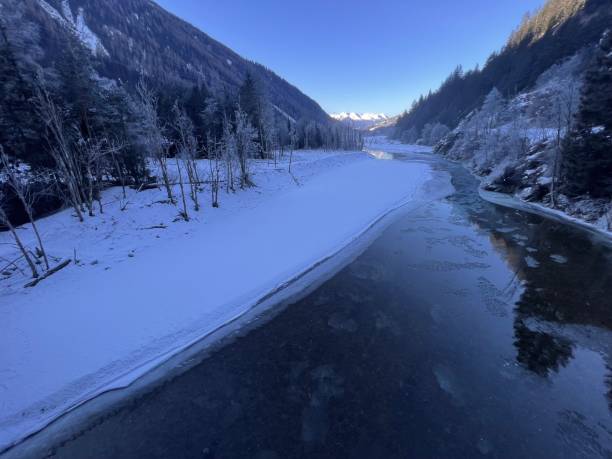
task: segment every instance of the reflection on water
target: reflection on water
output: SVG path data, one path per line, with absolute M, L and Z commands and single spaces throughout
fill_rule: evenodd
M 515 304 L 514 317 L 515 345 L 517 349 L 517 362 L 527 369 L 540 376 L 545 377 L 567 366 L 575 356 L 574 346 L 583 346 L 593 349 L 601 355 L 607 369 L 604 381 L 612 393 L 612 375 L 609 370 L 612 323 L 612 254 L 610 247 L 596 242 L 579 230 L 532 214 L 524 214 L 516 210 L 494 207 L 477 199 L 470 193 L 459 193 L 450 199 L 461 203 L 471 221 L 485 229 L 490 228 L 491 221 L 497 220 L 499 226 L 490 231 L 491 243 L 506 260 L 510 268 L 521 281 L 522 292 Z M 469 177 L 458 172 L 455 176 L 455 183 L 460 190 L 472 188 Z M 505 227 L 518 220 L 524 223 L 517 227 Z M 566 329 L 567 325 L 575 326 L 570 335 Z M 539 326 L 542 322 L 547 323 L 543 330 Z
M 542 376 L 547 376 L 550 371 L 559 371 L 560 367 L 566 367 L 573 355 L 572 342 L 566 339 L 554 336 L 547 333 L 531 330 L 525 325 L 524 321 L 519 319 L 515 323 L 515 344 L 517 348 L 517 361 L 533 372 Z
M 580 231 L 539 217 L 488 204 L 476 196 L 476 181 L 462 169 L 440 162 L 435 166 L 452 172 L 457 194 L 421 209 L 395 223 L 358 259 L 310 295 L 285 310 L 273 320 L 223 348 L 207 360 L 141 398 L 118 407 L 75 438 L 50 451 L 56 457 L 121 457 L 276 458 L 311 457 L 338 458 L 469 457 L 589 458 L 612 457 L 612 361 L 612 269 L 610 248 L 596 243 Z

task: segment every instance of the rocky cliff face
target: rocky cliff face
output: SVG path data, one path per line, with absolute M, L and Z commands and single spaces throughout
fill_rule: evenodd
M 463 119 L 459 125 L 435 147 L 435 151 L 451 159 L 460 161 L 483 179 L 483 187 L 488 190 L 516 195 L 519 199 L 552 208 L 594 225 L 603 230 L 612 230 L 612 202 L 605 198 L 594 198 L 588 195 L 570 197 L 564 194 L 561 188 L 560 166 L 565 135 L 574 127 L 585 75 L 593 54 L 593 47 L 587 47 L 564 61 L 552 67 L 542 74 L 533 87 L 508 100 L 495 90 L 491 91 L 481 107 Z

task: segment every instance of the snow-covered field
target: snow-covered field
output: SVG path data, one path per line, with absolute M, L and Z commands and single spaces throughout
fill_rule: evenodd
M 263 160 L 254 164 L 254 179 L 257 187 L 220 196 L 221 209 L 210 208 L 208 193 L 200 197 L 207 205 L 188 222 L 176 221 L 177 207 L 158 202 L 165 197 L 161 190 L 141 192 L 129 191 L 127 209 L 118 189 L 109 190 L 104 194 L 105 213 L 78 223 L 68 210 L 39 221 L 48 253 L 58 259 L 75 257 L 78 261 L 31 289 L 24 289 L 25 278 L 16 273 L 0 282 L 0 450 L 41 428 L 66 411 L 107 390 L 125 385 L 207 334 L 248 311 L 258 300 L 358 237 L 374 221 L 401 204 L 417 205 L 437 197 L 423 187 L 432 177 L 427 165 L 377 160 L 364 153 L 303 152 L 296 155 L 291 176 L 286 161 L 276 166 Z M 0 256 L 10 258 L 13 248 L 7 233 L 0 234 Z M 26 227 L 19 230 L 25 241 L 32 242 L 31 230 Z

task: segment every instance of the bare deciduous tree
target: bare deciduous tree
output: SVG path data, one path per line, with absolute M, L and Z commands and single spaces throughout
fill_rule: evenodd
M 220 159 L 219 146 L 216 141 L 215 141 L 209 137 L 207 141 L 208 161 L 210 170 L 211 192 L 211 197 L 212 207 L 217 208 L 219 207 L 220 173 L 221 168 L 220 163 Z
M 221 148 L 225 165 L 226 192 L 228 193 L 235 190 L 234 185 L 234 166 L 237 154 L 236 151 L 236 138 L 232 130 L 229 120 L 225 116 L 223 127 L 223 135 Z
M 236 150 L 238 162 L 240 170 L 240 180 L 241 188 L 250 187 L 254 185 L 250 175 L 250 160 L 257 151 L 257 145 L 255 141 L 257 137 L 257 131 L 251 124 L 246 113 L 238 106 L 235 113 L 236 119 L 235 133 L 236 143 Z
M 78 157 L 80 165 L 80 168 L 83 172 L 82 187 L 84 191 L 84 201 L 90 216 L 94 216 L 94 201 L 98 202 L 100 213 L 104 213 L 101 199 L 103 169 L 105 160 L 113 155 L 123 147 L 109 143 L 105 138 L 101 140 L 94 138 L 85 139 L 81 136 L 75 146 L 79 153 Z
M 294 125 L 292 123 L 291 128 L 289 136 L 290 134 L 290 153 L 289 166 L 288 170 L 290 174 L 291 173 L 293 158 L 294 151 L 297 147 L 298 143 L 298 136 L 297 131 Z
M 6 195 L 0 190 L 0 223 L 7 227 L 11 233 L 20 252 L 27 263 L 32 275 L 34 279 L 38 278 L 39 274 L 31 254 L 27 248 L 23 243 L 16 230 L 9 218 L 5 210 L 4 206 L 7 200 Z
M 198 143 L 194 133 L 194 126 L 192 121 L 183 108 L 182 109 L 176 101 L 173 110 L 175 116 L 174 127 L 178 135 L 177 156 L 184 164 L 188 179 L 190 190 L 190 197 L 193 202 L 195 211 L 199 211 L 200 208 L 198 196 L 198 188 L 200 181 L 197 165 L 198 149 Z
M 570 78 L 565 85 L 561 87 L 555 99 L 554 109 L 555 113 L 555 133 L 555 144 L 552 171 L 552 177 L 550 193 L 551 204 L 553 208 L 557 208 L 557 186 L 563 146 L 563 140 L 573 127 L 574 116 L 578 107 L 578 83 L 574 78 Z
M 137 85 L 137 108 L 140 119 L 140 123 L 139 128 L 141 136 L 141 140 L 148 152 L 155 160 L 159 168 L 168 199 L 174 205 L 175 201 L 170 181 L 168 167 L 168 151 L 170 144 L 164 135 L 164 127 L 159 118 L 157 109 L 158 101 L 153 91 L 149 89 L 144 80 L 142 78 Z
M 60 180 L 67 188 L 69 201 L 74 210 L 79 221 L 83 222 L 83 216 L 82 212 L 83 200 L 82 190 L 80 186 L 80 177 L 79 162 L 66 134 L 63 115 L 51 98 L 45 87 L 42 77 L 39 76 L 36 92 L 35 102 L 38 113 L 46 126 L 50 148 L 50 153 L 55 163 L 57 172 Z
M 180 213 L 181 217 L 186 221 L 190 221 L 189 214 L 187 208 L 186 197 L 183 176 L 181 164 L 181 160 L 178 154 L 175 157 L 175 162 L 177 170 L 178 177 L 179 187 L 181 194 L 181 198 L 183 210 Z
M 23 207 L 27 215 L 38 243 L 37 252 L 43 259 L 47 271 L 50 267 L 46 251 L 39 231 L 34 218 L 34 205 L 38 194 L 29 186 L 23 178 L 19 177 L 15 168 L 10 162 L 8 157 L 5 153 L 3 148 L 0 144 L 0 161 L 7 178 L 7 182 L 13 191 Z M 5 214 L 5 219 L 8 221 Z

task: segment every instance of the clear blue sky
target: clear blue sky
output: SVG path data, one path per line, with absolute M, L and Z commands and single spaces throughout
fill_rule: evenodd
M 459 63 L 467 69 L 483 63 L 492 51 L 499 49 L 526 12 L 534 10 L 543 4 L 544 0 L 304 0 L 297 1 L 276 0 L 155 0 L 163 7 L 191 23 L 245 57 L 265 65 L 315 99 L 328 112 L 349 111 L 398 113 L 409 107 L 412 100 L 430 89 L 435 89 Z

